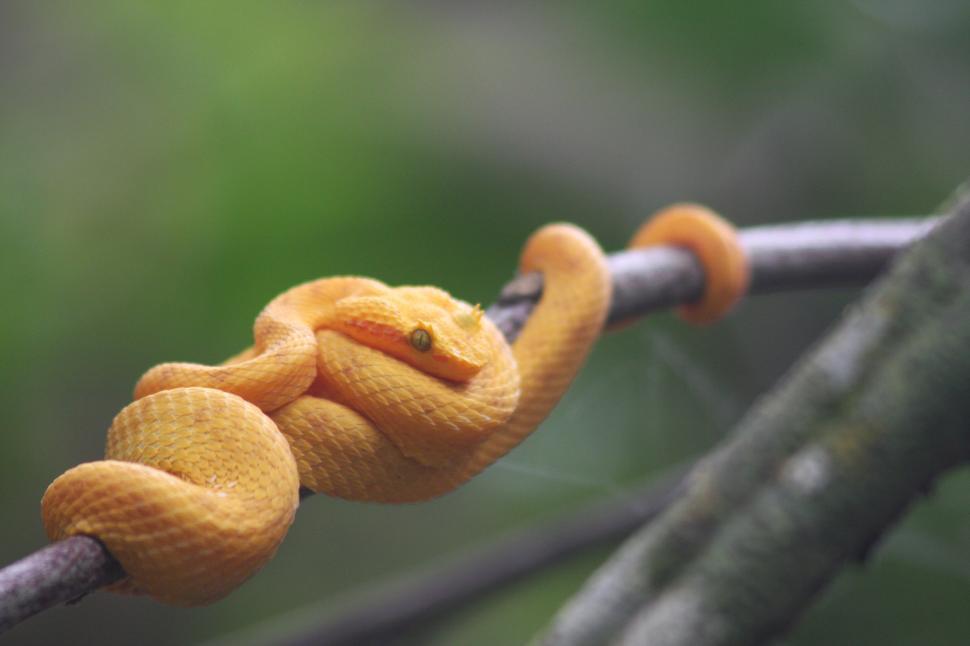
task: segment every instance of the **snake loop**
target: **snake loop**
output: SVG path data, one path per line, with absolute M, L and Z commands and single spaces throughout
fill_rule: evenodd
M 148 594 L 162 601 L 183 605 L 206 604 L 227 594 L 271 559 L 293 519 L 300 486 L 346 499 L 388 502 L 418 501 L 444 494 L 470 479 L 528 436 L 559 401 L 601 333 L 610 303 L 610 277 L 602 251 L 589 235 L 570 224 L 544 226 L 529 239 L 522 254 L 520 271 L 544 273 L 544 293 L 517 340 L 511 346 L 483 312 L 433 287 L 390 287 L 372 279 L 352 277 L 327 278 L 296 286 L 269 302 L 254 324 L 254 346 L 216 367 L 179 362 L 159 365 L 146 372 L 135 387 L 135 401 L 119 413 L 108 432 L 106 459 L 72 468 L 51 484 L 41 502 L 45 528 L 53 541 L 76 533 L 97 536 L 120 562 L 129 577 L 114 589 Z M 712 277 L 726 256 L 706 256 L 714 241 L 697 248 Z M 684 243 L 677 228 L 661 229 L 659 240 Z M 636 242 L 655 243 L 656 229 Z M 713 310 L 706 300 L 698 308 L 706 317 Z
M 271 558 L 291 523 L 298 503 L 298 479 L 295 461 L 282 435 L 258 408 L 234 395 L 209 388 L 179 388 L 154 394 L 129 405 L 118 414 L 108 432 L 106 460 L 79 465 L 54 480 L 43 497 L 44 525 L 52 541 L 79 533 L 98 537 L 123 566 L 128 577 L 116 590 L 147 593 L 160 600 L 179 605 L 199 605 L 225 596 Z
M 672 245 L 685 247 L 696 255 L 705 271 L 705 282 L 704 291 L 699 301 L 681 306 L 678 311 L 681 317 L 687 322 L 698 325 L 713 323 L 726 315 L 746 291 L 749 283 L 749 269 L 746 255 L 731 224 L 705 206 L 689 203 L 679 203 L 667 207 L 656 213 L 644 223 L 631 240 L 629 248 L 639 248 L 656 245 Z

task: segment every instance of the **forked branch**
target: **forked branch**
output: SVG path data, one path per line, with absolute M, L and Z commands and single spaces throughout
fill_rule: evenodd
M 655 644 L 665 646 L 720 646 L 762 643 L 784 631 L 847 561 L 863 557 L 888 527 L 947 470 L 970 459 L 970 397 L 970 218 L 969 198 L 954 208 L 954 216 L 903 256 L 827 338 L 749 412 L 725 442 L 701 462 L 687 478 L 683 494 L 659 518 L 631 537 L 560 612 L 543 638 L 546 644 Z

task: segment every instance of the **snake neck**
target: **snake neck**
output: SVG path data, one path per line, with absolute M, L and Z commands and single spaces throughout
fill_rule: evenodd
M 556 224 L 542 228 L 530 238 L 523 252 L 520 268 L 521 273 L 538 271 L 543 274 L 544 288 L 540 300 L 512 348 L 520 373 L 520 397 L 518 406 L 509 421 L 478 448 L 464 470 L 463 476 L 472 477 L 518 444 L 544 420 L 561 398 L 584 363 L 603 328 L 611 299 L 611 281 L 604 254 L 594 239 L 581 229 L 569 224 Z

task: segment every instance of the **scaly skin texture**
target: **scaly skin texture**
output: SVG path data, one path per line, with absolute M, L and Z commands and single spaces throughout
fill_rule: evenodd
M 218 599 L 232 590 L 271 558 L 292 521 L 298 502 L 298 479 L 295 461 L 282 435 L 258 408 L 234 395 L 207 388 L 177 388 L 144 398 L 121 410 L 109 430 L 105 461 L 83 464 L 64 473 L 49 486 L 42 503 L 45 528 L 52 541 L 80 533 L 100 538 L 130 576 L 117 590 L 147 593 L 162 601 L 180 605 L 198 605 Z
M 510 360 L 500 333 L 483 318 L 495 359 L 480 372 L 485 391 L 483 399 L 501 404 L 494 411 L 502 410 L 515 396 L 506 385 L 518 381 L 519 398 L 505 421 L 464 446 L 451 444 L 438 462 L 415 459 L 390 428 L 405 417 L 404 408 L 415 407 L 413 437 L 419 441 L 441 442 L 437 432 L 424 439 L 425 419 L 440 411 L 443 430 L 452 427 L 452 433 L 468 434 L 458 426 L 483 414 L 477 403 L 473 408 L 456 395 L 469 386 L 449 384 L 390 363 L 377 351 L 358 347 L 331 330 L 319 330 L 319 380 L 310 394 L 271 414 L 290 442 L 300 468 L 301 482 L 312 490 L 350 499 L 389 502 L 417 501 L 441 495 L 467 481 L 522 441 L 549 413 L 569 385 L 601 331 L 609 305 L 610 279 L 600 247 L 584 231 L 568 225 L 551 225 L 532 236 L 523 253 L 520 271 L 543 271 L 546 280 L 542 299 L 511 350 L 515 360 Z
M 533 432 L 565 392 L 601 332 L 609 308 L 610 278 L 602 251 L 589 235 L 572 225 L 547 225 L 530 238 L 522 255 L 521 271 L 544 273 L 543 297 L 512 347 L 481 311 L 432 287 L 392 287 L 359 276 L 324 279 L 296 286 L 271 301 L 255 320 L 253 346 L 217 367 L 175 362 L 154 367 L 136 384 L 135 400 L 118 415 L 108 432 L 107 459 L 73 468 L 52 482 L 41 504 L 45 527 L 52 540 L 83 533 L 99 538 L 122 565 L 129 577 L 114 589 L 145 594 L 176 605 L 203 605 L 227 594 L 271 559 L 292 521 L 301 484 L 311 490 L 353 500 L 400 502 L 425 500 L 451 491 L 487 467 Z
M 723 317 L 746 292 L 749 282 L 749 272 L 748 263 L 733 226 L 708 208 L 701 205 L 689 203 L 678 203 L 657 212 L 641 226 L 630 242 L 629 248 L 637 248 L 665 244 L 685 247 L 695 254 L 705 270 L 705 289 L 700 301 L 679 307 L 679 314 L 688 324 L 703 325 L 712 323 Z

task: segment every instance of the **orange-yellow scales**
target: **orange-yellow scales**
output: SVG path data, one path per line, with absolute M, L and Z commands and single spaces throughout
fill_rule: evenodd
M 532 236 L 524 249 L 520 270 L 545 274 L 542 298 L 512 347 L 481 311 L 433 287 L 390 287 L 371 279 L 350 277 L 324 279 L 294 287 L 273 300 L 255 320 L 255 345 L 218 367 L 174 362 L 149 369 L 135 388 L 136 401 L 121 411 L 109 431 L 106 460 L 73 468 L 51 483 L 42 503 L 45 527 L 54 541 L 73 534 L 95 535 L 121 563 L 129 577 L 118 588 L 181 605 L 206 603 L 226 595 L 271 558 L 293 519 L 300 484 L 314 491 L 356 500 L 400 502 L 428 499 L 456 488 L 507 452 L 537 427 L 568 387 L 602 329 L 609 305 L 610 278 L 601 249 L 585 232 L 570 225 L 549 225 Z

